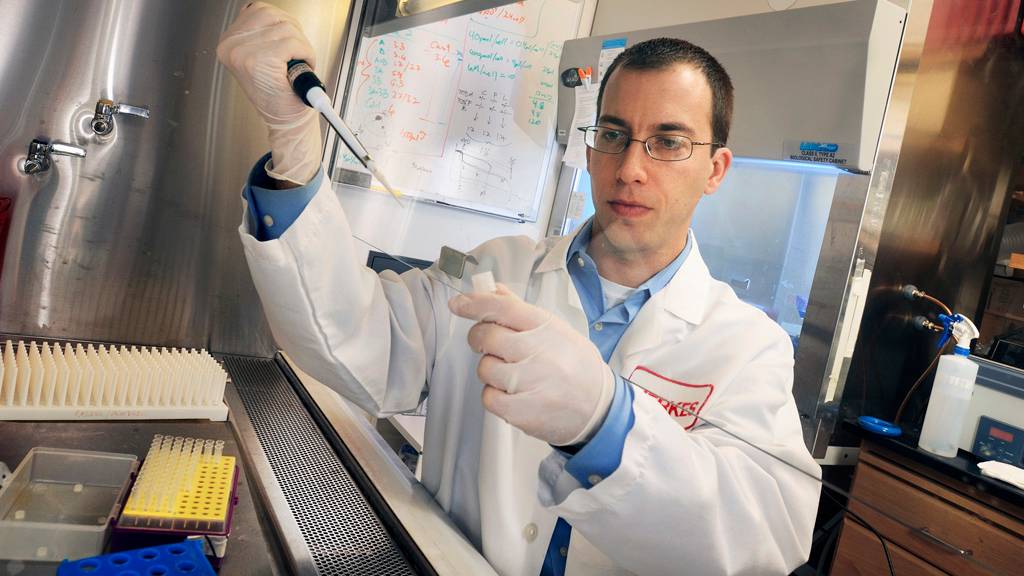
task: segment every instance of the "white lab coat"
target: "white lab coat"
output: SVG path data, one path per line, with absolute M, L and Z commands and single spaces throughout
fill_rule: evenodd
M 761 312 L 739 301 L 728 286 L 711 278 L 696 245 L 672 281 L 641 309 L 608 362 L 614 371 L 663 396 L 661 401 L 635 387 L 635 423 L 626 438 L 620 468 L 590 489 L 583 489 L 564 469 L 565 459 L 543 442 L 526 435 L 482 410 L 481 385 L 475 372 L 479 357 L 466 344 L 470 321 L 451 315 L 446 303 L 455 293 L 438 278 L 469 292 L 472 269 L 460 281 L 437 270 L 376 274 L 356 261 L 350 229 L 328 179 L 293 225 L 278 240 L 259 242 L 250 233 L 254 223 L 243 221 L 240 231 L 246 257 L 276 341 L 303 370 L 373 414 L 384 415 L 416 408 L 426 383 L 429 394 L 422 473 L 424 485 L 501 575 L 537 576 L 558 516 L 573 525 L 566 574 L 784 574 L 807 560 L 820 487 L 817 483 L 731 436 L 672 409 L 677 401 L 818 477 L 821 472 L 805 448 L 791 390 L 793 358 L 788 336 Z M 480 266 L 526 300 L 552 311 L 586 336 L 589 326 L 565 264 L 570 237 L 554 238 L 538 243 L 523 236 L 489 240 L 473 252 Z

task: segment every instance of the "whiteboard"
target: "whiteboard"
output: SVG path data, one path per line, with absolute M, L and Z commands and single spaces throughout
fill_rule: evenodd
M 380 36 L 361 38 L 344 105 L 344 118 L 393 185 L 406 196 L 531 222 L 537 221 L 543 195 L 545 171 L 554 143 L 558 65 L 563 41 L 574 37 L 583 6 L 574 0 L 529 0 Z M 366 172 L 348 150 L 340 147 L 336 167 Z

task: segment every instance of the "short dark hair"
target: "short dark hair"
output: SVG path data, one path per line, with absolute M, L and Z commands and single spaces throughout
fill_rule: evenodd
M 710 86 L 712 98 L 712 140 L 722 146 L 726 144 L 730 130 L 733 108 L 733 87 L 730 77 L 720 63 L 704 49 L 684 40 L 675 38 L 655 38 L 631 46 L 617 56 L 608 68 L 601 81 L 598 94 L 597 107 L 600 114 L 604 91 L 608 81 L 614 71 L 619 68 L 638 70 L 654 70 L 663 69 L 676 64 L 691 65 L 702 73 Z M 716 149 L 720 146 L 713 146 L 712 150 Z

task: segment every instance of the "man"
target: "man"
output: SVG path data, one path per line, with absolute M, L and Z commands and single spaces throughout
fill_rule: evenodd
M 723 68 L 702 49 L 680 40 L 662 39 L 633 46 L 615 60 L 602 82 L 598 123 L 586 133 L 596 215 L 576 236 L 535 241 L 524 237 L 492 239 L 472 252 L 480 265 L 458 279 L 438 269 L 376 275 L 355 259 L 350 230 L 341 206 L 321 171 L 318 119 L 292 95 L 285 79 L 285 61 L 315 56 L 293 18 L 264 4 L 245 7 L 223 38 L 217 52 L 269 124 L 272 158 L 254 169 L 245 193 L 247 215 L 240 230 L 247 260 L 277 342 L 307 372 L 372 413 L 384 415 L 415 408 L 426 386 L 430 399 L 424 448 L 423 484 L 501 574 L 785 574 L 807 559 L 819 484 L 776 459 L 695 417 L 696 413 L 817 476 L 818 470 L 804 446 L 792 392 L 792 348 L 784 331 L 709 275 L 688 226 L 700 196 L 716 191 L 733 157 L 727 147 L 733 88 Z M 490 270 L 500 284 L 494 293 L 472 293 L 471 275 Z

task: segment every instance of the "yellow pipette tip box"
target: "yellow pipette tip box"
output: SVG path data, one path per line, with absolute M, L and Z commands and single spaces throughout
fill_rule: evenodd
M 237 477 L 236 457 L 221 455 L 223 443 L 209 440 L 175 437 L 157 437 L 153 442 L 118 521 L 117 528 L 123 530 L 217 534 L 229 533 Z

